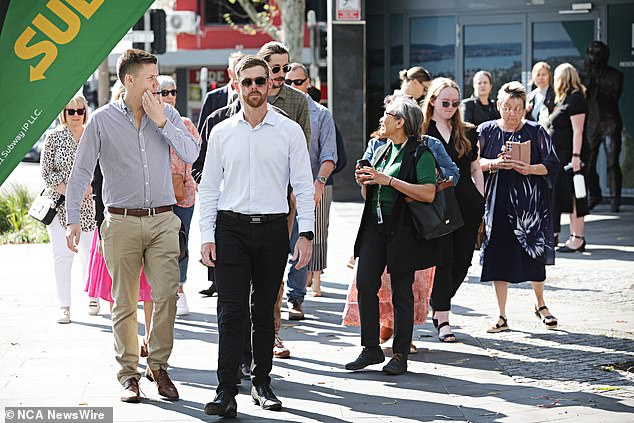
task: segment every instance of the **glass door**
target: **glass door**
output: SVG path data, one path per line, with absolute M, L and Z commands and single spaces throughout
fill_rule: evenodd
M 525 67 L 525 17 L 521 15 L 506 15 L 493 18 L 483 17 L 464 17 L 460 19 L 460 41 L 458 71 L 459 79 L 458 83 L 463 87 L 463 97 L 470 97 L 473 92 L 472 80 L 475 73 L 481 70 L 491 72 L 493 80 L 493 89 L 490 97 L 495 98 L 498 90 L 504 83 L 514 80 L 521 81 L 522 71 Z

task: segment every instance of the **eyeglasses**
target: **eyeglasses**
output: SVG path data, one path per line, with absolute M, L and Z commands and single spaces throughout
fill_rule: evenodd
M 65 110 L 69 116 L 73 116 L 76 113 L 80 116 L 84 115 L 85 111 L 85 108 L 81 108 L 77 109 L 65 109 Z
M 272 74 L 273 73 L 277 73 L 281 71 L 279 70 L 283 70 L 285 74 L 286 73 L 290 72 L 291 68 L 290 64 L 289 64 L 282 65 L 276 65 L 271 67 Z
M 442 107 L 447 108 L 451 107 L 456 108 L 458 108 L 460 105 L 460 101 L 458 100 L 453 101 L 443 100 L 441 103 Z
M 285 79 L 285 83 L 288 85 L 293 85 L 299 86 L 303 84 L 308 78 L 303 78 L 305 79 Z
M 384 115 L 388 115 L 394 117 L 396 119 L 402 119 L 400 118 L 402 117 L 397 114 L 390 112 L 385 111 L 384 114 Z
M 512 113 L 516 114 L 520 113 L 524 111 L 524 109 L 520 107 L 516 107 L 512 108 L 508 107 L 502 107 L 501 110 L 504 113 Z
M 264 77 L 257 77 L 253 79 L 251 78 L 245 78 L 240 81 L 241 85 L 246 88 L 251 87 L 254 82 L 256 86 L 260 87 L 264 86 L 267 82 L 268 78 Z
M 174 89 L 170 90 L 161 90 L 160 92 L 163 97 L 166 97 L 171 94 L 172 96 L 176 96 L 177 94 L 177 89 Z

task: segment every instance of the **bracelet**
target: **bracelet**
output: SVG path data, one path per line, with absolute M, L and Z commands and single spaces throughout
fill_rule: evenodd
M 391 187 L 392 186 L 392 182 L 394 178 L 395 177 L 390 177 L 390 179 L 388 183 L 388 187 Z
M 572 157 L 580 157 L 580 153 L 572 153 Z
M 493 163 L 491 160 L 489 163 L 489 173 L 493 173 L 497 170 L 493 169 Z

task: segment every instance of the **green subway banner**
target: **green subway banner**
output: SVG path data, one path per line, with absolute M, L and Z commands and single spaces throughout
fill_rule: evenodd
M 151 4 L 153 0 L 0 0 L 0 105 L 0 184 L 2 184 L 62 109 L 128 31 L 144 13 Z

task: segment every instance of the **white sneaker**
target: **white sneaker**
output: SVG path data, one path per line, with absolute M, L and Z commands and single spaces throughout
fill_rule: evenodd
M 91 315 L 98 315 L 100 310 L 100 305 L 99 300 L 100 299 L 91 297 L 89 300 L 88 314 Z
M 189 315 L 189 310 L 186 298 L 184 291 L 183 293 L 178 293 L 178 299 L 176 305 L 177 309 L 176 310 L 176 315 L 179 316 Z
M 70 308 L 68 307 L 62 307 L 61 310 L 60 316 L 57 321 L 57 323 L 62 324 L 66 324 L 70 323 Z

